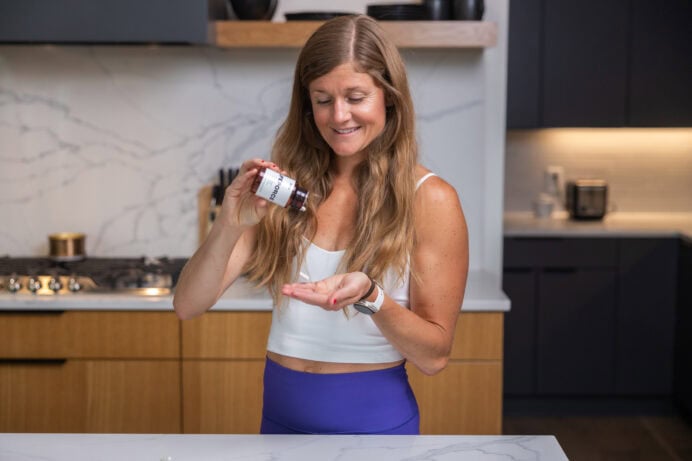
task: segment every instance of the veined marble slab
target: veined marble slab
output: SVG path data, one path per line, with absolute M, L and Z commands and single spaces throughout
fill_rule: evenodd
M 28 294 L 12 294 L 0 291 L 0 310 L 132 310 L 141 311 L 154 310 L 159 311 L 172 310 L 172 296 L 141 296 L 121 294 L 95 294 L 85 293 L 39 296 Z M 499 277 L 484 271 L 471 271 L 469 275 L 465 297 L 461 311 L 509 311 L 511 302 L 501 290 Z M 272 309 L 272 300 L 266 290 L 257 290 L 246 282 L 238 281 L 227 290 L 211 310 L 218 311 L 268 311 Z
M 333 436 L 315 435 L 171 435 L 71 434 L 9 434 L 0 434 L 0 461 L 36 460 L 49 461 L 123 460 L 172 461 L 254 460 L 279 461 L 337 461 L 449 460 L 460 461 L 520 461 L 539 460 L 560 461 L 568 459 L 555 438 L 551 436 L 368 436 L 346 435 Z
M 193 46 L 20 46 L 0 46 L 0 217 L 0 255 L 41 256 L 48 254 L 47 234 L 66 231 L 86 233 L 86 254 L 109 257 L 135 255 L 189 257 L 198 246 L 197 191 L 216 180 L 219 168 L 235 167 L 248 158 L 269 156 L 273 139 L 287 112 L 297 49 L 231 50 Z M 478 248 L 489 231 L 482 226 L 485 209 L 478 195 L 483 186 L 485 153 L 483 140 L 486 105 L 484 98 L 485 78 L 479 52 L 419 50 L 405 53 L 416 110 L 421 162 L 455 185 L 465 207 L 472 248 Z M 471 267 L 482 267 L 481 251 L 472 253 Z

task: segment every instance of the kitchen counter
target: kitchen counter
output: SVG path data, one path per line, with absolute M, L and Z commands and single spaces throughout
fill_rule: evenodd
M 172 296 L 149 296 L 118 294 L 98 294 L 84 293 L 43 296 L 27 294 L 16 295 L 4 292 L 0 294 L 0 310 L 116 310 L 159 311 L 172 310 Z M 472 271 L 469 275 L 462 311 L 466 312 L 489 311 L 509 311 L 510 301 L 501 290 L 499 277 L 484 271 Z M 231 286 L 211 310 L 218 311 L 268 311 L 272 309 L 272 301 L 266 290 L 257 290 L 247 283 L 240 281 Z
M 603 220 L 591 221 L 579 221 L 569 219 L 566 212 L 554 213 L 554 217 L 548 218 L 536 218 L 532 212 L 512 212 L 504 214 L 504 237 L 511 237 L 620 237 L 680 237 L 685 239 L 692 240 L 692 213 L 635 213 L 615 212 L 607 214 Z
M 329 436 L 307 435 L 185 435 L 75 434 L 20 434 L 0 433 L 0 461 L 13 461 L 39 459 L 46 461 L 117 460 L 181 461 L 188 460 L 228 460 L 233 459 L 256 460 L 334 460 L 383 461 L 409 459 L 462 460 L 542 460 L 559 461 L 567 458 L 554 436 L 359 436 L 349 435 Z

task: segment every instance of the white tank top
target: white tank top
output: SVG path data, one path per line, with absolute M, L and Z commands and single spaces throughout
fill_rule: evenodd
M 358 312 L 351 306 L 346 307 L 346 311 L 327 311 L 316 306 L 306 304 L 294 299 L 284 298 L 288 300 L 279 308 L 273 310 L 272 323 L 268 340 L 267 350 L 287 356 L 319 361 L 345 363 L 384 363 L 402 360 L 403 356 L 384 337 L 370 316 Z M 345 250 L 327 251 L 311 243 L 307 248 L 303 264 L 299 270 L 313 281 L 317 281 L 336 274 Z M 402 281 L 398 283 L 394 271 L 387 271 L 383 281 L 383 288 L 387 295 L 397 303 L 407 308 L 409 307 L 409 272 L 408 267 Z M 416 189 L 426 180 L 435 174 L 429 173 L 420 179 L 416 185 Z

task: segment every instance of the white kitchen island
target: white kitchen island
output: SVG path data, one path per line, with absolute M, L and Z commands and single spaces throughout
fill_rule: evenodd
M 337 460 L 341 461 L 448 460 L 462 461 L 537 460 L 561 461 L 567 458 L 554 436 L 369 436 L 347 435 L 330 436 L 308 435 L 210 435 L 100 434 L 22 434 L 0 433 L 0 461 L 21 461 L 35 459 L 46 461 L 76 461 L 97 460 L 104 461 L 141 460 L 154 461 L 261 460 L 284 461 Z

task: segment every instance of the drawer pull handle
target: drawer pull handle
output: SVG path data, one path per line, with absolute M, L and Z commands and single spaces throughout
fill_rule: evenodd
M 53 366 L 61 366 L 67 362 L 67 358 L 53 358 L 49 359 L 39 358 L 24 358 L 10 359 L 6 358 L 4 359 L 0 359 L 0 365 L 30 365 Z

